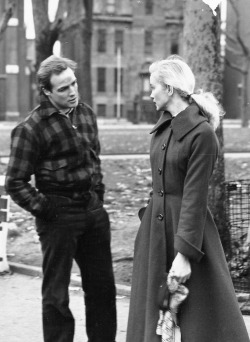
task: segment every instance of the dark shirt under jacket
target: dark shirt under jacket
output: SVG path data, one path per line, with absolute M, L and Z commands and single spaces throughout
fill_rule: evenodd
M 103 176 L 101 172 L 99 153 L 100 155 L 100 146 L 96 119 L 95 115 L 90 107 L 83 103 L 79 103 L 77 107 L 73 109 L 68 116 L 60 113 L 51 103 L 46 96 L 42 95 L 40 105 L 35 108 L 25 120 L 14 128 L 11 135 L 11 154 L 6 176 L 6 189 L 14 201 L 23 208 L 38 217 L 42 217 L 52 214 L 53 206 L 49 194 L 57 194 L 78 199 L 82 194 L 89 190 L 94 190 L 103 200 L 104 186 L 102 180 Z M 32 174 L 35 176 L 35 186 L 30 183 Z

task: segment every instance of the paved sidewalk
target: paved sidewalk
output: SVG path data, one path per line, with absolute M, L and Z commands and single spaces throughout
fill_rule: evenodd
M 0 276 L 0 306 L 1 310 L 0 331 L 0 342 L 42 342 L 41 307 L 41 278 L 14 273 L 13 275 Z M 84 309 L 82 293 L 79 287 L 70 287 L 70 306 L 76 321 L 76 329 L 74 342 L 86 342 Z M 125 342 L 128 312 L 129 306 L 129 297 L 118 295 L 117 298 L 118 323 L 117 342 Z M 250 316 L 244 316 L 244 318 L 250 337 Z
M 1 310 L 0 329 L 0 342 L 42 342 L 41 303 L 41 278 L 28 276 L 15 273 L 11 275 L 0 276 L 0 306 Z M 86 342 L 85 322 L 83 298 L 81 289 L 77 287 L 70 287 L 70 306 L 76 322 L 76 329 L 74 342 Z M 117 311 L 118 321 L 117 342 L 125 342 L 127 321 L 129 304 L 129 298 L 125 296 L 117 295 Z

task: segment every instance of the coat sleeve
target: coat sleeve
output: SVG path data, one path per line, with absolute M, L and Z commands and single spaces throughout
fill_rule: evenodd
M 93 149 L 93 155 L 95 163 L 94 172 L 92 176 L 93 189 L 97 194 L 100 200 L 102 201 L 104 200 L 105 186 L 103 182 L 103 176 L 101 168 L 101 163 L 100 154 L 101 150 L 98 132 L 98 128 L 95 114 L 92 111 L 93 124 L 95 135 Z
M 176 251 L 181 253 L 190 259 L 199 262 L 204 254 L 201 249 L 202 249 L 203 237 L 207 213 L 208 192 L 209 186 L 209 180 L 212 174 L 218 153 L 218 140 L 212 128 L 204 125 L 202 129 L 199 129 L 197 134 L 193 135 L 190 145 L 187 167 L 186 176 L 184 181 L 183 196 L 177 233 L 175 236 L 174 246 Z
M 34 173 L 35 166 L 39 152 L 39 146 L 35 138 L 35 134 L 33 134 L 22 125 L 18 125 L 12 132 L 11 137 L 11 149 L 9 162 L 6 175 L 5 186 L 6 191 L 19 206 L 30 212 L 35 216 L 40 217 L 47 217 L 48 219 L 54 215 L 54 204 L 42 194 L 38 192 L 36 188 L 31 183 L 31 177 Z

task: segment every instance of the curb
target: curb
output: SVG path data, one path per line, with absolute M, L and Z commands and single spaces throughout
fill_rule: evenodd
M 30 276 L 34 277 L 38 277 L 42 278 L 43 274 L 42 273 L 42 268 L 40 267 L 17 263 L 12 262 L 8 262 L 10 269 L 12 272 Z M 128 296 L 129 298 L 131 291 L 131 287 L 126 285 L 118 284 L 116 284 L 116 291 L 117 295 Z M 81 287 L 81 277 L 74 273 L 71 276 L 70 286 L 74 286 Z
M 17 263 L 12 262 L 8 262 L 10 269 L 12 272 L 21 274 L 29 276 L 42 278 L 43 274 L 42 273 L 42 268 L 40 267 Z M 241 311 L 243 315 L 250 315 L 250 294 L 244 293 L 236 293 L 236 295 L 239 305 Z M 131 286 L 124 285 L 122 284 L 116 284 L 116 291 L 117 295 L 130 297 L 131 291 Z M 70 285 L 73 286 L 82 288 L 81 287 L 81 277 L 75 273 L 71 273 L 71 278 Z

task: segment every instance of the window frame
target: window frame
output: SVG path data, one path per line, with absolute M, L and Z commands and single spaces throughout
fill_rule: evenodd
M 121 49 L 121 54 L 123 54 L 124 44 L 124 30 L 120 29 L 116 29 L 115 32 L 114 39 L 114 41 L 115 55 L 117 52 L 119 46 Z M 120 34 L 120 38 L 119 36 Z
M 104 28 L 98 28 L 97 33 L 97 52 L 102 53 L 108 52 L 107 51 L 107 30 Z
M 151 30 L 145 30 L 144 35 L 144 53 L 147 55 L 152 55 L 153 47 L 153 31 Z
M 97 92 L 101 92 L 102 93 L 106 92 L 106 68 L 104 67 L 97 67 Z

